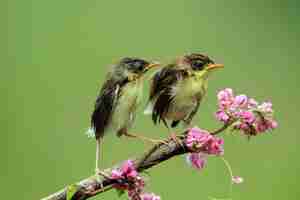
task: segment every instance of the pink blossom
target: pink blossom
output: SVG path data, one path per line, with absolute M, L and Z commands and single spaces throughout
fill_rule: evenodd
M 239 95 L 234 98 L 234 103 L 233 103 L 234 105 L 239 107 L 243 107 L 247 106 L 248 102 L 248 97 L 245 95 Z
M 192 151 L 194 152 L 198 152 L 202 151 L 208 154 L 215 155 L 222 155 L 224 150 L 223 149 L 223 140 L 212 135 L 207 131 L 196 127 L 191 129 L 190 130 L 187 135 L 187 137 L 185 141 L 186 146 Z
M 273 120 L 271 120 L 270 123 L 270 128 L 273 129 L 277 128 L 278 126 L 278 125 L 277 121 Z
M 219 92 L 217 96 L 218 100 L 219 108 L 215 115 L 217 120 L 222 122 L 228 125 L 232 125 L 234 129 L 240 130 L 246 135 L 255 135 L 277 128 L 278 124 L 273 118 L 273 110 L 271 102 L 264 102 L 259 105 L 257 101 L 253 98 L 249 98 L 245 95 L 240 95 L 234 96 L 232 89 L 227 88 Z
M 223 90 L 219 91 L 219 93 L 217 95 L 219 101 L 227 101 L 232 100 L 234 95 L 233 94 L 233 90 L 230 88 L 226 88 Z
M 111 175 L 111 179 L 118 180 L 124 180 L 124 183 L 120 184 L 115 184 L 114 187 L 118 189 L 124 190 L 141 189 L 144 187 L 144 183 L 143 179 L 139 175 L 135 168 L 133 161 L 129 160 L 126 160 L 122 165 L 120 169 L 116 169 L 112 170 Z M 132 184 L 128 185 L 129 180 Z
M 231 105 L 233 104 L 234 98 L 232 89 L 228 88 L 225 89 L 220 91 L 219 92 L 217 95 L 219 103 L 219 108 L 223 109 L 227 108 Z
M 139 175 L 135 168 L 134 163 L 132 160 L 126 160 L 119 169 L 116 169 L 112 170 L 111 175 L 111 179 L 121 181 L 113 185 L 114 188 L 118 190 L 127 190 L 129 199 L 132 200 L 160 200 L 160 197 L 153 194 L 154 193 L 148 194 L 143 192 L 145 186 L 145 182 L 143 178 Z
M 220 121 L 225 122 L 225 123 L 229 121 L 230 118 L 224 111 L 220 110 L 216 112 L 216 118 Z
M 206 149 L 206 153 L 212 155 L 222 155 L 224 154 L 223 143 L 224 145 L 224 140 L 220 138 L 214 137 L 209 141 L 208 142 L 206 146 L 205 145 Z
M 114 179 L 118 179 L 122 178 L 123 174 L 120 170 L 115 169 L 113 170 L 112 170 L 111 174 L 111 178 Z
M 161 199 L 160 196 L 158 196 L 153 193 L 144 193 L 140 196 L 141 198 L 141 200 L 160 200 Z
M 199 170 L 203 169 L 207 161 L 207 155 L 202 153 L 191 153 L 187 155 L 186 160 L 187 158 L 187 163 L 196 169 L 200 169 Z
M 247 111 L 242 111 L 240 114 L 242 121 L 248 123 L 248 124 L 252 124 L 255 120 L 255 114 L 254 116 L 253 112 L 246 110 Z
M 243 182 L 244 181 L 242 177 L 237 176 L 233 176 L 232 178 L 232 182 L 236 184 L 239 184 Z
M 137 175 L 138 174 L 136 170 L 135 169 L 133 161 L 129 160 L 127 161 L 122 165 L 121 170 L 123 174 L 127 177 L 135 178 Z
M 260 133 L 270 130 L 274 129 L 278 127 L 278 125 L 276 121 L 272 119 L 261 119 L 261 118 L 256 120 L 255 125 L 257 132 Z
M 200 129 L 196 127 L 190 129 L 187 135 L 186 141 L 185 142 L 188 148 L 190 148 L 192 150 L 196 150 L 198 149 L 204 144 L 212 138 L 212 134 L 211 136 L 208 131 Z
M 251 108 L 256 108 L 258 105 L 258 103 L 255 99 L 251 98 L 248 100 L 248 107 Z
M 245 132 L 249 132 L 250 131 L 250 127 L 249 124 L 241 122 L 239 122 L 235 124 L 234 127 L 235 129 L 242 130 Z
M 258 109 L 263 113 L 273 113 L 272 104 L 271 102 L 263 102 L 262 104 L 258 106 Z

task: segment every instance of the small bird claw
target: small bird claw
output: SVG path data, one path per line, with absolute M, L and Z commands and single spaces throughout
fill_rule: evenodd
M 178 138 L 175 133 L 171 133 L 169 137 L 169 138 L 175 142 L 175 143 L 179 145 L 183 148 L 184 148 L 184 146 L 183 142 L 179 139 Z
M 95 168 L 95 172 L 96 176 L 100 176 L 98 175 L 102 176 L 107 179 L 110 179 L 110 176 L 103 171 L 101 171 L 101 170 L 97 168 L 96 170 Z
M 168 145 L 168 142 L 166 140 L 158 139 L 149 139 L 149 142 L 156 144 L 163 144 Z
M 147 142 L 153 144 L 163 144 L 168 145 L 168 142 L 166 140 L 156 139 L 149 138 L 141 135 L 129 133 L 125 133 L 124 135 L 131 138 L 136 138 L 141 140 L 145 142 Z

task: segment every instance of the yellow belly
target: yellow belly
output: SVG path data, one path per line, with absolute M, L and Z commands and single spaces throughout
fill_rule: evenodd
M 140 103 L 142 96 L 142 92 L 143 88 L 142 82 L 138 81 L 134 81 L 136 82 L 131 82 L 122 88 L 121 94 L 116 104 L 112 117 L 111 129 L 115 131 L 117 131 L 123 128 L 130 128 L 135 118 L 135 115 L 136 109 Z
M 175 96 L 172 102 L 168 111 L 165 116 L 167 119 L 174 120 L 181 120 L 185 118 L 194 110 L 197 105 L 198 101 L 202 99 L 205 94 L 207 90 L 207 80 L 205 79 L 199 79 L 196 77 L 190 77 L 179 82 L 174 88 L 174 94 Z

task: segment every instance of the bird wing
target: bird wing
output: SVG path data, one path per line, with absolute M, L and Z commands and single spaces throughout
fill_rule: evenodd
M 170 105 L 174 97 L 174 95 L 172 92 L 172 88 L 178 81 L 182 79 L 185 74 L 185 71 L 181 69 L 178 69 L 174 64 L 170 64 L 155 74 L 152 80 L 150 94 L 150 100 L 153 104 L 152 117 L 154 124 L 156 124 L 162 120 L 165 124 L 167 126 L 166 122 L 164 118 L 164 114 L 168 111 Z
M 115 105 L 117 103 L 118 99 L 120 96 L 122 86 L 124 86 L 128 81 L 128 79 L 119 80 L 117 81 L 111 78 L 112 79 L 107 79 L 100 91 L 95 103 L 95 107 L 91 117 L 91 126 L 95 132 L 96 139 L 97 138 L 101 137 L 104 135 L 105 131 L 108 126 L 112 116 Z

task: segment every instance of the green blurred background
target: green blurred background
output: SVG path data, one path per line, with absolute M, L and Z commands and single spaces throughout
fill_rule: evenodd
M 248 141 L 245 137 L 225 135 L 225 155 L 231 164 L 235 175 L 241 176 L 246 180 L 243 184 L 234 186 L 231 198 L 247 200 L 254 199 L 293 200 L 300 199 L 299 183 L 299 137 L 297 132 L 299 128 L 299 73 L 300 5 L 299 1 L 272 0 L 222 1 L 212 0 L 208 1 L 192 0 L 180 1 L 162 0 L 143 1 L 139 0 L 117 1 L 91 0 L 87 1 L 75 0 L 71 1 L 61 0 L 44 1 L 38 0 L 9 0 L 0 2 L 1 12 L 1 73 L 0 124 L 1 138 L 0 153 L 1 199 L 38 199 L 92 174 L 94 169 L 95 140 L 86 138 L 85 132 L 89 125 L 89 118 L 96 95 L 105 75 L 107 68 L 121 56 L 140 56 L 165 62 L 186 52 L 204 52 L 210 55 L 218 62 L 225 62 L 226 69 L 214 74 L 210 81 L 209 92 L 201 108 L 201 121 L 198 114 L 194 124 L 209 129 L 219 126 L 212 113 L 216 110 L 216 91 L 225 87 L 231 87 L 238 93 L 245 93 L 260 100 L 272 100 L 280 127 L 272 133 L 260 136 Z M 228 172 L 219 158 L 210 158 L 205 170 L 198 172 L 188 167 L 182 157 L 177 157 L 151 170 L 151 178 L 147 189 L 161 195 L 162 199 L 209 199 L 209 197 L 228 197 L 229 181 Z M 140 155 L 148 146 L 140 142 L 123 138 L 119 140 L 112 134 L 105 139 L 102 167 L 108 167 L 130 157 Z M 162 127 L 153 127 L 147 116 L 140 113 L 134 131 L 156 138 L 167 136 L 167 130 Z M 117 199 L 116 193 L 112 191 L 93 199 Z

